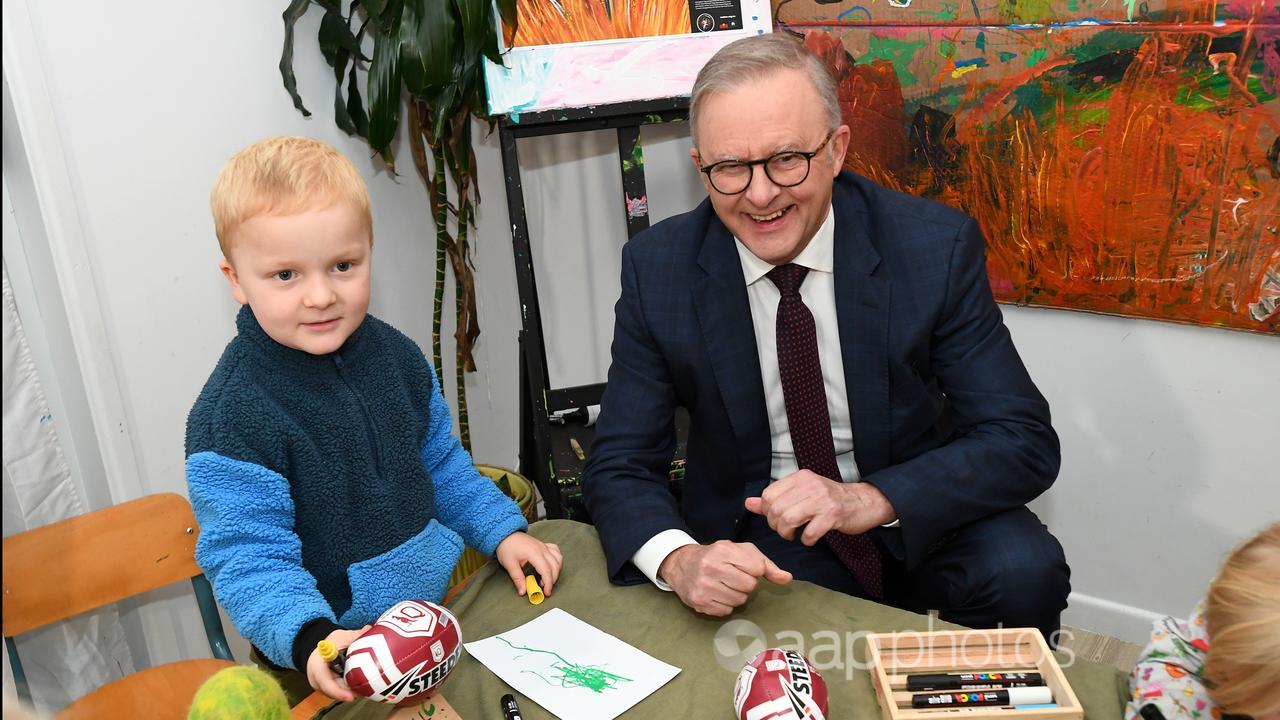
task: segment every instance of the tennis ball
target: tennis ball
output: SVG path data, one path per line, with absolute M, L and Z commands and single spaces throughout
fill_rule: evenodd
M 290 720 L 290 708 L 282 688 L 269 674 L 255 667 L 237 666 L 218 671 L 201 686 L 194 697 L 187 720 Z

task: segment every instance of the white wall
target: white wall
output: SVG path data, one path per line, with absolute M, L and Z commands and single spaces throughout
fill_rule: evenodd
M 28 42 L 32 52 L 5 54 L 5 71 L 19 123 L 5 122 L 5 173 L 15 204 L 41 215 L 10 173 L 23 170 L 9 156 L 36 148 L 29 163 L 53 178 L 53 246 L 80 243 L 84 256 L 36 274 L 38 292 L 93 298 L 101 332 L 50 333 L 54 357 L 74 351 L 82 360 L 80 384 L 93 407 L 104 476 L 85 461 L 86 485 L 112 488 L 111 501 L 162 490 L 183 491 L 183 424 L 190 404 L 232 332 L 235 307 L 216 268 L 218 253 L 207 206 L 208 189 L 225 158 L 248 143 L 271 134 L 308 134 L 332 143 L 356 160 L 371 185 L 376 239 L 373 312 L 428 346 L 434 239 L 423 190 L 402 152 L 402 178 L 389 178 L 360 142 L 333 127 L 331 79 L 313 40 L 318 12 L 300 23 L 296 62 L 300 90 L 315 116 L 306 120 L 294 111 L 277 75 L 283 3 L 242 0 L 205 4 L 146 1 L 121 5 L 5 2 L 5 44 Z M 1271 337 L 1054 311 L 1005 308 L 1019 347 L 1054 408 L 1066 455 L 1061 480 L 1035 507 L 1063 540 L 1076 571 L 1072 621 L 1140 637 L 1142 612 L 1187 612 L 1227 548 L 1280 512 L 1271 442 L 1280 401 L 1280 343 Z M 555 386 L 593 382 L 604 378 L 623 225 L 617 199 L 616 143 L 608 134 L 521 141 L 521 151 Z M 475 246 L 482 336 L 477 348 L 478 372 L 468 382 L 475 456 L 486 463 L 516 465 L 518 307 L 496 135 L 482 141 L 478 153 L 484 199 Z M 659 218 L 691 205 L 698 195 L 679 127 L 648 130 L 651 203 Z M 204 651 L 193 609 L 178 597 L 148 611 L 148 653 L 154 663 Z M 100 356 L 119 389 L 119 424 L 99 396 L 103 373 L 91 359 Z M 83 299 L 68 304 L 73 330 L 88 311 Z M 68 397 L 75 382 L 63 368 L 58 379 Z M 49 168 L 49 147 L 61 152 Z M 131 467 L 133 478 L 111 477 Z

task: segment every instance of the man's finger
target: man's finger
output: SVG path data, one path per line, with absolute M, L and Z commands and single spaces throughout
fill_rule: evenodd
M 764 515 L 763 501 L 761 497 L 748 497 L 745 501 L 745 508 L 752 513 L 759 515 Z
M 775 584 L 786 584 L 792 581 L 793 575 L 789 572 L 778 567 L 773 561 L 766 558 L 765 565 L 764 578 Z

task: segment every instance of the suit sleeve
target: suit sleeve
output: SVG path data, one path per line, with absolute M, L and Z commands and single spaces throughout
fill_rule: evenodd
M 494 482 L 477 471 L 471 457 L 451 431 L 451 414 L 433 374 L 428 366 L 428 376 L 432 377 L 428 427 L 421 451 L 421 459 L 433 483 L 437 519 L 459 535 L 466 544 L 489 556 L 493 556 L 498 544 L 513 532 L 527 529 L 528 525 L 515 502 L 501 492 Z
M 961 227 L 952 247 L 944 306 L 932 334 L 931 364 L 949 404 L 957 436 L 948 444 L 865 477 L 888 497 L 899 516 L 907 566 L 913 567 L 953 530 L 990 515 L 1024 505 L 1047 489 L 1057 476 L 1060 462 L 1059 440 L 1051 425 L 1048 404 L 1033 383 L 1012 342 L 990 288 L 986 271 L 984 241 L 976 223 L 971 217 Z
M 634 244 L 629 242 L 622 254 L 621 295 L 615 307 L 615 324 L 611 363 L 595 436 L 583 478 L 585 504 L 600 535 L 611 581 L 620 584 L 646 583 L 646 579 L 629 560 L 645 542 L 668 528 L 687 530 L 668 486 L 668 473 L 676 442 L 674 423 L 675 392 L 666 363 L 647 326 Z

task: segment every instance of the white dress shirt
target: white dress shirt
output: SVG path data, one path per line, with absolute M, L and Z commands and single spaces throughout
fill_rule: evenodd
M 834 283 L 834 213 L 830 208 L 825 220 L 809 243 L 792 262 L 810 268 L 799 290 L 801 298 L 814 317 L 819 354 L 838 467 L 844 482 L 856 482 L 861 479 L 854 455 L 851 416 L 848 403 L 836 311 Z M 776 350 L 776 316 L 781 293 L 766 276 L 774 266 L 756 256 L 735 238 L 745 280 L 754 329 L 771 436 L 771 479 L 778 480 L 798 471 L 787 420 Z M 671 590 L 658 576 L 658 569 L 668 555 L 680 547 L 697 543 L 686 531 L 671 528 L 655 535 L 632 556 L 632 563 L 661 589 Z

